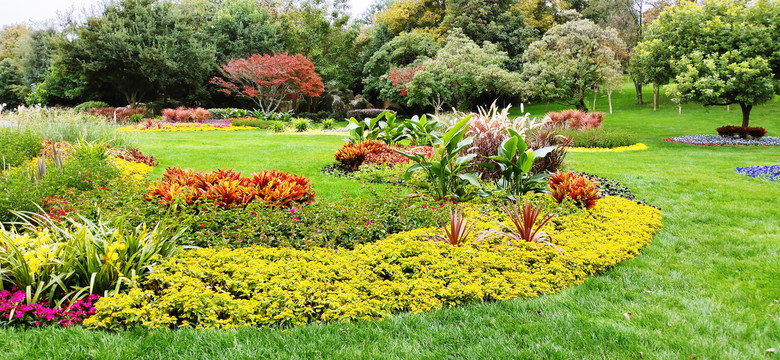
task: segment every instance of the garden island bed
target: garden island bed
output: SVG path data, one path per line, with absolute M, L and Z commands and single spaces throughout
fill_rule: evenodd
M 705 146 L 780 146 L 780 137 L 766 136 L 755 139 L 746 139 L 735 137 L 728 137 L 717 135 L 689 135 L 687 136 L 682 136 L 669 138 L 665 138 L 664 141 L 685 144 Z

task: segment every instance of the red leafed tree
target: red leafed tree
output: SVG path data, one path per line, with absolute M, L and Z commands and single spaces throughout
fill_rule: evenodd
M 296 99 L 303 96 L 317 97 L 324 91 L 324 85 L 314 68 L 314 64 L 307 58 L 300 54 L 291 56 L 286 53 L 277 53 L 273 55 L 264 55 L 256 54 L 244 59 L 230 59 L 227 64 L 222 66 L 222 71 L 224 78 L 216 77 L 212 78 L 210 82 L 220 87 L 222 92 L 253 99 L 263 113 L 269 113 L 277 110 L 281 102 L 285 99 Z

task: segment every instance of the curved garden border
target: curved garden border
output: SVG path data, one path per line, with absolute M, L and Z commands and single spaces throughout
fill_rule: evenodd
M 575 147 L 570 148 L 566 151 L 573 152 L 614 152 L 635 151 L 644 150 L 648 149 L 647 145 L 641 143 L 637 143 L 637 144 L 612 148 L 597 148 Z

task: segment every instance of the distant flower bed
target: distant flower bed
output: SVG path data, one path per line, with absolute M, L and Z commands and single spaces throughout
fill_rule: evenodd
M 687 144 L 707 146 L 780 146 L 780 137 L 765 136 L 757 139 L 746 139 L 716 135 L 688 135 L 664 139 L 663 141 Z
M 184 131 L 225 131 L 248 130 L 256 129 L 255 127 L 247 126 L 235 126 L 231 124 L 231 122 L 223 120 L 213 120 L 208 122 L 196 123 L 176 123 L 160 121 L 146 120 L 148 121 L 131 126 L 122 127 L 117 130 L 119 131 L 142 132 L 161 132 Z
M 756 178 L 766 179 L 775 182 L 780 182 L 780 165 L 774 165 L 768 166 L 757 166 L 737 167 L 737 172 L 744 175 L 749 177 Z
M 568 149 L 569 152 L 618 152 L 640 150 L 644 150 L 648 148 L 644 143 L 638 143 L 633 145 L 627 146 L 623 146 L 611 148 L 599 148 L 573 147 Z

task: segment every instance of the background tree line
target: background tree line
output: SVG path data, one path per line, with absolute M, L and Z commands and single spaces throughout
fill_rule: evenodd
M 70 22 L 58 29 L 36 29 L 23 25 L 5 27 L 0 34 L 0 103 L 14 105 L 28 103 L 71 105 L 90 100 L 102 100 L 119 106 L 138 102 L 208 106 L 241 105 L 240 100 L 221 94 L 207 79 L 220 75 L 220 67 L 230 59 L 276 53 L 302 54 L 312 60 L 328 91 L 349 91 L 362 94 L 376 106 L 390 105 L 408 109 L 472 108 L 500 97 L 515 101 L 557 101 L 587 109 L 584 92 L 594 90 L 611 93 L 626 73 L 635 81 L 640 104 L 642 84 L 672 84 L 678 72 L 670 61 L 680 58 L 679 51 L 693 51 L 703 42 L 741 47 L 747 36 L 762 34 L 750 49 L 766 47 L 767 51 L 742 51 L 742 58 L 763 55 L 770 72 L 777 74 L 780 52 L 773 39 L 777 39 L 778 6 L 775 0 L 759 0 L 743 18 L 764 26 L 733 40 L 725 28 L 705 34 L 696 30 L 695 16 L 677 20 L 681 11 L 662 11 L 699 5 L 662 0 L 377 0 L 363 16 L 351 20 L 346 0 L 259 1 L 255 0 L 120 0 L 108 4 L 105 9 L 81 22 Z M 674 45 L 677 53 L 668 51 L 669 44 L 657 45 L 658 39 L 670 40 L 660 21 L 688 30 L 685 38 L 674 39 L 685 46 Z M 747 6 L 737 1 L 709 1 L 720 4 L 721 13 Z M 704 56 L 728 50 L 708 44 L 701 49 Z M 679 102 L 701 100 L 679 94 Z

